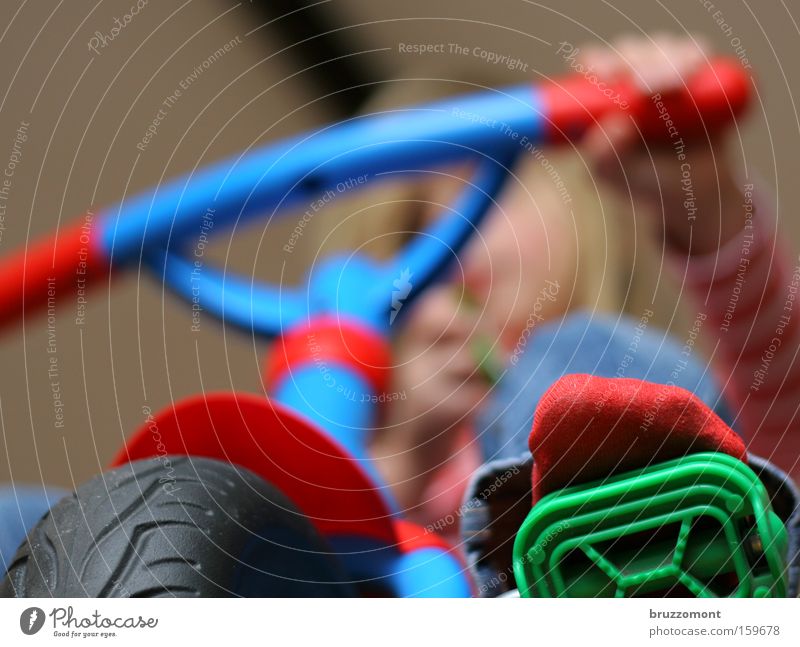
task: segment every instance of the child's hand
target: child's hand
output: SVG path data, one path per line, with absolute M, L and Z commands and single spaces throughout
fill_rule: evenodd
M 588 132 L 584 141 L 584 150 L 594 176 L 610 184 L 629 199 L 636 209 L 643 203 L 657 214 L 666 241 L 676 248 L 693 253 L 711 253 L 736 234 L 744 224 L 740 208 L 743 201 L 741 191 L 736 185 L 718 139 L 684 138 L 686 159 L 680 159 L 674 145 L 654 145 L 643 142 L 629 115 L 613 115 Z M 692 38 L 661 35 L 653 38 L 627 37 L 608 47 L 588 46 L 583 48 L 576 59 L 603 79 L 610 81 L 624 76 L 629 77 L 649 95 L 666 93 L 680 87 L 700 67 L 707 64 L 707 52 L 704 44 Z

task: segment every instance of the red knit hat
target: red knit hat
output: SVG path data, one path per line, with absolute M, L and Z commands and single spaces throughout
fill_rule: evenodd
M 746 450 L 743 441 L 714 412 L 692 393 L 682 388 L 623 378 L 607 378 L 581 374 L 562 376 L 542 397 L 535 414 L 528 445 L 534 458 L 533 479 L 533 503 L 548 493 L 561 488 L 609 476 L 621 472 L 703 451 L 720 451 L 745 462 Z

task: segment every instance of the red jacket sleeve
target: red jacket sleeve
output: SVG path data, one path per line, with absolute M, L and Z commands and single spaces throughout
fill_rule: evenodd
M 765 457 L 796 476 L 800 476 L 800 305 L 800 259 L 792 253 L 779 231 L 774 213 L 753 203 L 753 184 L 745 185 L 745 200 L 742 206 L 743 227 L 739 235 L 712 254 L 679 259 L 685 271 L 685 285 L 692 298 L 707 315 L 704 336 L 710 344 L 712 366 L 734 411 L 737 426 L 747 441 L 749 451 Z

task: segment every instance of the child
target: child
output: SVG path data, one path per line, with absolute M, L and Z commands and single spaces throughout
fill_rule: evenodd
M 594 249 L 593 262 L 586 266 L 586 247 L 620 247 L 623 254 L 642 254 L 638 247 L 613 238 L 626 231 L 602 212 L 589 214 L 607 228 L 593 237 L 579 230 L 577 208 L 540 179 L 530 182 L 532 166 L 541 164 L 541 157 L 524 160 L 517 178 L 463 256 L 458 280 L 432 288 L 412 313 L 398 345 L 394 388 L 409 395 L 387 411 L 385 427 L 377 433 L 371 451 L 400 502 L 418 522 L 440 528 L 475 463 L 524 451 L 537 396 L 566 370 L 578 342 L 595 336 L 616 342 L 604 354 L 602 344 L 583 371 L 614 376 L 624 364 L 627 347 L 658 321 L 672 320 L 676 313 L 652 302 L 628 310 L 636 323 L 624 329 L 622 345 L 614 319 L 593 323 L 594 315 L 557 322 L 562 314 L 598 304 L 590 299 L 575 298 L 588 271 L 590 284 L 618 283 L 624 295 L 637 276 L 625 276 L 625 263 L 610 277 L 608 259 Z M 672 326 L 681 350 L 696 360 L 700 343 L 708 351 L 711 371 L 704 367 L 691 387 L 711 389 L 708 372 L 716 377 L 733 424 L 752 450 L 797 474 L 800 451 L 794 391 L 800 384 L 800 363 L 795 361 L 800 339 L 794 303 L 800 272 L 779 239 L 774 215 L 747 167 L 738 172 L 725 160 L 720 139 L 685 141 L 685 147 L 648 147 L 625 114 L 596 125 L 580 142 L 580 162 L 587 166 L 592 179 L 609 187 L 631 205 L 633 229 L 644 230 L 656 242 L 690 312 L 687 327 Z M 602 80 L 628 76 L 650 95 L 668 92 L 706 62 L 706 48 L 695 40 L 662 35 L 652 39 L 626 38 L 611 47 L 584 47 L 574 58 Z M 484 379 L 470 348 L 476 338 L 496 340 L 510 369 L 496 390 Z M 483 455 L 475 457 L 474 444 L 464 440 L 464 427 L 476 428 Z M 435 187 L 431 202 L 442 203 L 453 188 L 443 183 Z M 645 372 L 640 376 L 651 381 L 668 381 L 671 372 Z M 466 291 L 479 308 L 467 308 L 458 303 Z M 542 360 L 558 358 L 551 373 L 542 372 Z M 578 337 L 558 334 L 560 327 L 584 330 Z M 487 399 L 493 403 L 476 425 L 475 418 Z M 547 334 L 538 329 L 546 319 L 554 320 Z M 712 404 L 722 411 L 723 401 L 714 394 Z

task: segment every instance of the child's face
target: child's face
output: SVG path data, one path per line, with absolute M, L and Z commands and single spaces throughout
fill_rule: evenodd
M 560 202 L 555 204 L 547 186 L 528 168 L 521 169 L 522 184 L 511 179 L 498 204 L 489 214 L 479 233 L 469 244 L 463 255 L 464 283 L 476 302 L 485 306 L 480 326 L 487 334 L 500 341 L 504 350 L 510 353 L 524 329 L 566 310 L 572 287 L 569 277 L 574 271 L 577 257 L 575 237 L 568 211 Z
M 429 289 L 412 310 L 397 341 L 395 378 L 399 388 L 411 389 L 419 400 L 414 408 L 418 414 L 437 413 L 441 418 L 436 425 L 448 426 L 474 410 L 489 385 L 478 365 L 487 347 L 494 347 L 495 360 L 504 364 L 526 328 L 535 328 L 543 320 L 565 311 L 570 300 L 576 257 L 572 220 L 562 201 L 539 175 L 523 164 L 518 173 L 521 180 L 512 178 L 498 202 L 460 256 L 448 279 Z M 449 204 L 461 188 L 459 180 L 448 180 L 431 187 L 431 203 Z
M 551 181 L 535 171 L 531 162 L 519 164 L 516 177 L 510 179 L 497 204 L 487 215 L 479 231 L 473 236 L 460 256 L 461 264 L 453 269 L 449 280 L 440 289 L 450 290 L 452 309 L 466 309 L 476 331 L 498 342 L 501 350 L 511 353 L 523 330 L 566 310 L 571 297 L 572 286 L 571 281 L 577 261 L 576 235 L 569 209 L 555 193 Z M 433 201 L 448 204 L 462 187 L 458 180 L 448 180 L 433 188 Z M 459 174 L 468 179 L 468 170 Z

